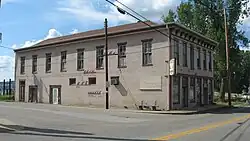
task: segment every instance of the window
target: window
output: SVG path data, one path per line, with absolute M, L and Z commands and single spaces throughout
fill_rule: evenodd
M 173 103 L 176 104 L 180 104 L 180 77 L 178 76 L 174 76 L 173 79 Z
M 193 45 L 190 45 L 190 64 L 191 70 L 194 70 L 194 49 Z
M 189 98 L 191 103 L 195 103 L 195 79 L 191 77 L 190 80 L 190 87 L 189 91 L 190 95 L 189 94 L 190 97 Z
M 76 78 L 69 78 L 69 85 L 75 85 L 76 83 Z
M 20 73 L 23 74 L 25 73 L 25 57 L 21 57 L 20 61 L 21 59 L 20 63 L 21 67 L 20 68 Z
M 152 39 L 148 39 L 150 40 L 143 40 L 142 43 L 142 57 L 143 63 L 142 61 L 143 66 L 152 65 Z
M 179 41 L 176 39 L 174 39 L 174 57 L 176 60 L 178 66 L 179 64 Z
M 200 69 L 201 69 L 201 48 L 198 47 L 197 50 L 197 54 L 198 52 L 197 57 L 197 68 Z
M 51 71 L 51 53 L 47 53 L 46 56 L 46 67 L 45 70 L 46 68 L 46 73 L 50 73 Z
M 66 63 L 67 55 L 67 51 L 63 51 L 62 53 L 61 51 L 61 72 L 65 72 L 66 70 Z
M 119 43 L 118 46 L 118 66 L 119 68 L 126 67 L 126 43 Z
M 32 58 L 32 72 L 33 74 L 37 73 L 37 55 L 33 55 Z
M 212 71 L 212 54 L 210 50 L 209 53 L 209 71 Z
M 99 46 L 97 47 L 96 48 L 96 68 L 99 69 L 103 69 L 104 67 L 104 46 Z
M 183 45 L 183 67 L 188 67 L 187 58 L 187 43 L 184 42 Z
M 89 77 L 88 80 L 89 85 L 97 84 L 96 83 L 96 77 Z
M 84 70 L 84 49 L 78 49 L 77 52 L 77 70 L 80 71 Z
M 206 70 L 207 70 L 207 59 L 206 50 L 204 48 L 203 53 L 204 53 L 203 62 L 203 69 Z

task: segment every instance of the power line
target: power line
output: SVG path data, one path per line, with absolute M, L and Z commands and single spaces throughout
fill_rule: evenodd
M 167 37 L 169 37 L 169 35 L 166 35 L 168 34 L 162 32 L 153 26 L 152 26 L 146 22 L 143 21 L 132 14 L 123 9 L 119 7 L 115 4 L 112 2 L 108 0 L 104 0 L 106 1 L 116 7 L 117 7 L 118 11 L 119 11 L 124 14 L 127 14 L 141 22 L 153 29 L 158 32 Z
M 115 1 L 117 2 L 126 8 L 138 15 L 144 19 L 144 20 L 149 21 L 148 19 L 140 14 L 134 10 L 130 8 L 118 0 Z
M 13 48 L 5 46 L 0 45 L 0 48 L 4 48 L 13 50 Z

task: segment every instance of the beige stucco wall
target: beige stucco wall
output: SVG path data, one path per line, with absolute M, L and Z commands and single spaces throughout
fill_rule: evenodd
M 76 50 L 80 48 L 85 48 L 85 58 L 84 67 L 88 70 L 95 70 L 96 67 L 96 46 L 104 45 L 104 39 L 99 39 L 101 40 L 87 41 L 80 43 L 57 47 L 43 49 L 26 52 L 17 52 L 16 55 L 17 59 L 16 74 L 16 93 L 15 97 L 17 102 L 19 98 L 19 80 L 26 80 L 26 95 L 25 100 L 28 101 L 28 91 L 29 85 L 38 85 L 38 90 L 39 102 L 49 103 L 49 85 L 61 85 L 62 87 L 61 93 L 62 97 L 62 104 L 67 105 L 90 105 L 104 107 L 105 105 L 105 95 L 103 94 L 99 97 L 89 97 L 87 92 L 98 91 L 105 92 L 105 79 L 104 70 L 96 70 L 98 72 L 94 74 L 84 74 L 80 71 L 76 71 Z M 168 77 L 164 77 L 168 74 L 168 64 L 164 61 L 168 61 L 169 51 L 169 47 L 168 38 L 159 33 L 154 31 L 142 33 L 117 37 L 113 37 L 109 39 L 109 51 L 113 51 L 117 52 L 117 43 L 123 42 L 127 42 L 127 68 L 118 69 L 117 66 L 118 61 L 116 56 L 109 56 L 109 76 L 120 76 L 120 85 L 117 87 L 111 85 L 110 90 L 110 103 L 112 107 L 122 107 L 126 106 L 130 108 L 134 107 L 134 104 L 140 105 L 141 101 L 143 101 L 149 105 L 152 105 L 156 102 L 160 109 L 167 109 L 168 103 L 167 96 L 169 92 L 168 85 L 169 87 Z M 152 56 L 153 66 L 142 66 L 142 49 L 141 40 L 149 39 L 153 38 L 153 58 Z M 151 76 L 161 77 L 161 81 L 162 91 L 140 91 L 140 83 Z M 77 82 L 87 80 L 89 76 L 95 76 L 98 84 L 89 86 L 69 86 L 69 78 L 76 78 Z M 67 72 L 60 72 L 60 51 L 67 51 Z M 52 52 L 52 73 L 45 73 L 45 53 L 49 53 Z M 38 73 L 33 75 L 31 72 L 32 60 L 32 55 L 38 55 Z M 21 55 L 26 57 L 25 71 L 25 75 L 20 75 L 20 59 Z

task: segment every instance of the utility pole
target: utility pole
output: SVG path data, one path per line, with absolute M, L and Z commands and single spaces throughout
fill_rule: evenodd
M 108 22 L 106 17 L 105 20 L 104 24 L 105 28 L 105 72 L 106 88 L 106 109 L 109 109 L 109 82 L 108 67 L 108 32 L 107 34 Z
M 226 50 L 226 58 L 227 66 L 226 64 L 227 69 L 227 73 L 228 85 L 228 105 L 231 106 L 231 78 L 229 66 L 229 55 L 228 40 L 228 32 L 227 23 L 227 19 L 226 8 L 224 8 L 224 18 L 225 30 L 225 34 Z

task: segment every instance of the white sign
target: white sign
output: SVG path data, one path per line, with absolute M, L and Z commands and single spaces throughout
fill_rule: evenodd
M 176 67 L 176 63 L 175 59 L 171 59 L 169 62 L 169 75 L 175 75 Z
M 160 76 L 149 76 L 145 77 L 142 77 L 140 80 L 140 90 L 154 90 L 159 91 L 157 90 L 162 90 L 162 77 Z

